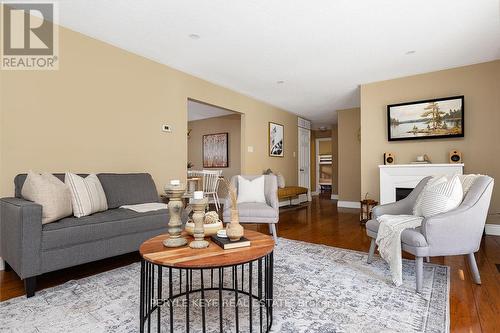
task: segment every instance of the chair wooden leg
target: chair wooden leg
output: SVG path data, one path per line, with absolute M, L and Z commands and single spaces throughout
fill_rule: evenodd
M 32 277 L 26 278 L 24 280 L 24 284 L 27 298 L 33 297 L 35 295 L 36 285 L 36 276 Z
M 376 243 L 375 239 L 372 238 L 371 240 L 370 247 L 367 260 L 367 263 L 370 264 L 372 263 L 374 254 L 376 247 Z
M 423 283 L 423 257 L 416 257 L 415 260 L 416 281 L 416 292 L 419 293 L 421 292 Z
M 277 244 L 278 240 L 277 235 L 276 227 L 275 223 L 271 223 L 270 225 L 269 223 L 269 227 L 270 233 L 273 237 L 276 244 Z
M 213 195 L 214 202 L 216 209 L 217 213 L 219 210 L 219 205 L 217 195 L 215 192 Z
M 471 272 L 475 283 L 479 285 L 481 284 L 481 280 L 480 275 L 475 258 L 474 253 L 470 253 L 466 256 L 468 256 L 468 259 Z

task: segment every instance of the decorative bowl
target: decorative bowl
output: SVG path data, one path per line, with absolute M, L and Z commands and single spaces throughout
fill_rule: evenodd
M 209 237 L 217 234 L 217 231 L 223 229 L 223 225 L 221 221 L 216 223 L 210 224 L 204 224 L 204 233 L 205 237 Z M 185 226 L 185 230 L 189 235 L 193 235 L 194 233 L 194 228 L 195 226 L 193 222 L 187 222 Z

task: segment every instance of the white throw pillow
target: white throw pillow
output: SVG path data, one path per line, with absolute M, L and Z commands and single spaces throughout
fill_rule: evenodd
M 72 214 L 71 190 L 63 182 L 53 175 L 49 173 L 40 174 L 29 171 L 21 191 L 22 197 L 27 200 L 32 201 L 42 206 L 42 224 L 44 224 L 59 220 Z
M 440 177 L 436 177 L 429 180 L 429 181 L 423 189 L 418 198 L 412 214 L 420 216 L 428 217 L 449 211 L 459 206 L 463 199 L 463 190 L 461 182 L 458 176 L 453 176 L 450 178 L 444 176 Z
M 463 189 L 464 196 L 466 195 L 474 183 L 476 179 L 480 177 L 482 175 L 478 174 L 470 174 L 466 175 L 458 175 L 459 178 L 461 182 Z
M 237 203 L 246 203 L 250 202 L 261 203 L 266 203 L 264 188 L 265 180 L 264 176 L 258 177 L 252 180 L 248 180 L 238 175 L 238 194 Z
M 79 218 L 80 217 L 87 216 L 97 212 L 104 211 L 108 209 L 106 196 L 102 186 L 98 178 L 95 174 L 91 174 L 84 178 L 72 173 L 67 172 L 65 175 L 65 182 L 69 187 L 71 191 L 72 204 L 74 216 Z

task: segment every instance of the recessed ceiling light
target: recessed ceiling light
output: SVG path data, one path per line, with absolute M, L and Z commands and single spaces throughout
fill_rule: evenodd
M 282 84 L 286 81 L 280 80 L 276 81 L 277 84 Z
M 410 50 L 405 53 L 407 55 L 415 54 L 417 52 L 414 50 Z
M 189 34 L 189 37 L 192 39 L 196 39 L 194 40 L 199 39 L 200 39 L 200 35 L 193 33 L 194 34 Z

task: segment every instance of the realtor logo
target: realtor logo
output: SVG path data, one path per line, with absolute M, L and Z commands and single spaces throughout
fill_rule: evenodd
M 2 46 L 1 59 L 1 69 L 6 70 L 54 70 L 58 69 L 58 31 L 55 21 L 55 3 L 2 3 L 1 46 Z

